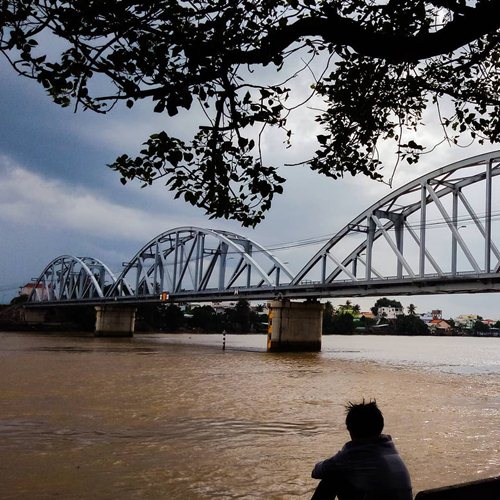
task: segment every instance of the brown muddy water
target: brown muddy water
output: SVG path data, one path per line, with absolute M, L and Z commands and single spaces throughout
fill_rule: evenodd
M 264 335 L 228 336 L 223 352 L 221 335 L 137 335 L 132 339 L 113 339 L 29 333 L 0 333 L 0 499 L 38 498 L 279 499 L 309 498 L 317 482 L 309 477 L 314 463 L 334 453 L 348 439 L 344 424 L 346 401 L 375 397 L 384 413 L 387 433 L 391 434 L 411 473 L 415 491 L 500 474 L 500 338 L 456 338 L 345 336 L 324 336 L 322 353 L 266 354 Z

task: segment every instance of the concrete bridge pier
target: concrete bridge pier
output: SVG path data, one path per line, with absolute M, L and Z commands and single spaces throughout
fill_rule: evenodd
M 317 301 L 293 302 L 289 300 L 274 300 L 269 305 L 269 324 L 267 348 L 268 352 L 313 352 L 321 350 L 322 324 L 324 305 Z
M 95 336 L 98 337 L 132 337 L 135 329 L 135 321 L 136 307 L 108 305 L 95 306 L 96 313 Z
M 48 310 L 43 308 L 35 308 L 31 309 L 23 308 L 23 319 L 25 323 L 32 324 L 41 324 L 47 322 Z

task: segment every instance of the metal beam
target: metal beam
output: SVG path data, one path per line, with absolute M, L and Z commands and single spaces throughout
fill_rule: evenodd
M 441 213 L 453 235 L 456 240 L 469 261 L 476 272 L 480 272 L 480 269 L 477 263 L 461 236 L 458 230 L 440 201 L 432 187 L 428 185 L 428 190 L 434 202 Z M 456 276 L 456 268 L 454 272 L 452 268 L 452 274 Z
M 492 159 L 486 163 L 486 172 L 485 187 L 486 191 L 485 196 L 485 227 L 486 225 L 485 234 L 485 272 L 489 273 L 491 269 L 491 207 L 492 185 Z
M 329 252 L 326 256 L 336 265 L 349 276 L 352 280 L 356 281 L 358 280 L 356 276 L 346 267 L 337 259 L 330 253 Z
M 442 276 L 444 273 L 430 253 L 425 247 L 419 239 L 415 231 L 408 225 L 405 220 L 405 226 L 409 233 L 413 238 L 419 247 L 420 249 L 420 253 L 424 258 L 426 257 L 434 268 L 438 275 Z M 419 267 L 422 271 L 423 265 L 420 263 Z M 419 274 L 421 278 L 424 276 L 421 271 Z M 424 233 L 425 236 L 425 230 Z
M 399 250 L 396 245 L 390 237 L 384 227 L 380 220 L 374 215 L 372 215 L 372 219 L 375 223 L 388 243 L 391 247 L 396 256 L 399 264 L 400 262 L 411 277 L 414 277 L 415 275 L 413 271 L 401 252 Z M 398 278 L 401 278 L 402 276 L 398 274 Z

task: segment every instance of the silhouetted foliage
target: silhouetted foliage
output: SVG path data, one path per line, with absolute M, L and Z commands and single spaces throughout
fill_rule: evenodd
M 396 334 L 405 335 L 425 335 L 429 334 L 429 330 L 427 326 L 419 317 L 412 315 L 401 315 L 396 318 L 394 325 L 394 329 Z
M 353 304 L 350 300 L 346 300 L 345 304 L 341 304 L 337 307 L 336 312 L 337 310 L 337 314 L 345 314 L 343 313 L 349 314 L 354 317 L 355 317 L 359 316 L 360 310 L 360 306 L 357 304 Z
M 116 0 L 83 1 L 3 0 L 0 4 L 0 49 L 18 73 L 40 82 L 57 104 L 107 113 L 118 101 L 132 108 L 139 100 L 152 100 L 155 112 L 174 117 L 197 106 L 198 112 L 190 119 L 200 126 L 190 141 L 161 132 L 152 134 L 137 157 L 122 155 L 110 166 L 120 174 L 123 183 L 136 178 L 146 185 L 164 177 L 167 187 L 213 217 L 230 217 L 252 226 L 262 220 L 275 194 L 281 194 L 285 180 L 261 153 L 260 138 L 271 128 L 281 132 L 287 148 L 293 143 L 290 115 L 309 101 L 293 88 L 293 79 L 310 75 L 312 91 L 323 102 L 316 106 L 316 120 L 320 127 L 315 154 L 297 161 L 335 180 L 347 173 L 381 179 L 378 145 L 392 140 L 397 158 L 412 163 L 436 144 L 425 144 L 417 132 L 423 123 L 424 111 L 430 108 L 442 125 L 442 140 L 451 143 L 500 140 L 499 49 L 500 5 L 493 0 L 390 0 L 382 3 L 369 0 L 205 0 L 200 2 Z
M 221 322 L 214 308 L 208 305 L 198 306 L 191 309 L 191 313 L 192 317 L 190 321 L 191 326 L 203 329 L 207 331 L 218 331 L 221 327 Z
M 377 322 L 378 321 L 374 318 L 369 318 L 362 316 L 359 318 L 359 322 L 361 326 L 367 327 L 375 325 Z
M 340 313 L 334 315 L 332 319 L 331 328 L 331 333 L 338 334 L 352 334 L 354 331 L 354 320 L 352 315 L 348 313 Z
M 490 329 L 488 325 L 479 320 L 474 323 L 474 327 L 473 328 L 474 332 L 486 332 Z
M 168 331 L 176 331 L 184 326 L 185 322 L 184 314 L 178 305 L 174 304 L 170 304 L 163 308 L 162 320 L 163 328 Z
M 325 304 L 325 308 L 323 312 L 323 324 L 322 328 L 323 334 L 327 335 L 333 333 L 333 319 L 335 311 L 331 302 L 327 301 Z
M 251 321 L 250 317 L 252 312 L 248 300 L 244 299 L 239 299 L 236 304 L 235 309 L 234 307 L 236 321 L 239 325 L 240 331 L 245 332 L 249 332 L 251 328 Z
M 335 309 L 329 301 L 325 303 L 325 308 L 323 314 L 323 335 L 334 334 L 352 334 L 354 331 L 354 317 L 359 315 L 360 306 L 356 304 L 354 306 L 349 300 L 344 304 L 342 304 Z M 369 326 L 375 323 L 375 320 L 368 320 L 361 316 L 358 320 L 362 326 Z
M 149 331 L 158 330 L 163 327 L 162 306 L 155 304 L 141 304 L 137 306 L 136 314 L 136 318 L 135 329 L 138 331 Z
M 20 294 L 12 299 L 10 302 L 11 305 L 16 305 L 23 304 L 27 302 L 29 298 L 29 296 L 25 294 Z
M 257 331 L 263 331 L 261 324 L 267 321 L 267 315 L 252 310 L 247 299 L 239 299 L 234 307 L 226 309 L 225 312 L 224 328 L 230 331 L 244 333 L 249 333 Z

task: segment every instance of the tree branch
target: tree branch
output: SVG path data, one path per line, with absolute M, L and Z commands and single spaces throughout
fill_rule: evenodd
M 361 55 L 383 59 L 391 63 L 415 62 L 451 52 L 487 34 L 500 29 L 500 3 L 489 1 L 469 10 L 466 14 L 458 16 L 436 32 L 421 32 L 412 36 L 404 34 L 382 32 L 370 27 L 361 25 L 354 20 L 343 17 L 332 11 L 328 12 L 325 17 L 311 17 L 299 19 L 294 23 L 275 30 L 262 40 L 260 48 L 244 52 L 229 52 L 228 56 L 229 62 L 236 62 L 248 64 L 265 64 L 271 62 L 273 57 L 301 38 L 309 36 L 320 36 L 324 41 L 338 45 L 348 45 Z

